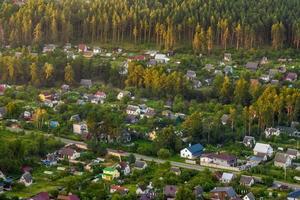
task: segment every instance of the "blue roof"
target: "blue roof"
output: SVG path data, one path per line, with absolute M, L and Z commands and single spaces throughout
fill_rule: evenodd
M 288 197 L 292 198 L 296 198 L 300 197 L 300 190 L 297 190 L 288 194 Z
M 197 143 L 199 144 L 195 144 L 186 148 L 194 155 L 195 154 L 199 154 L 200 153 L 201 154 L 204 148 L 201 144 Z

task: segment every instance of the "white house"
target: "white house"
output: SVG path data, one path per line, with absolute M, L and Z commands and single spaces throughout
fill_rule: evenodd
M 251 191 L 250 193 L 249 193 L 243 197 L 243 200 L 255 200 L 255 197 Z
M 136 116 L 140 115 L 141 111 L 140 107 L 139 106 L 129 105 L 128 105 L 126 109 L 126 114 L 128 115 L 132 115 Z
M 154 58 L 158 63 L 168 63 L 169 59 L 170 60 L 167 56 L 168 55 L 162 54 L 156 54 Z
M 101 53 L 102 52 L 101 48 L 97 47 L 94 47 L 93 50 L 93 54 L 96 55 Z
M 225 171 L 222 175 L 221 179 L 219 180 L 223 183 L 230 183 L 235 177 L 235 175 L 231 173 L 226 173 Z
M 60 159 L 65 159 L 74 160 L 80 157 L 80 153 L 73 149 L 68 147 L 62 147 L 64 148 L 60 149 L 58 153 L 60 157 Z
M 131 172 L 131 170 L 129 164 L 126 162 L 123 161 L 119 163 L 116 167 L 117 168 L 121 171 L 121 173 L 125 175 L 126 176 L 130 174 Z
M 272 128 L 266 128 L 265 130 L 265 134 L 266 138 L 268 138 L 272 136 L 279 136 L 280 134 L 280 130 L 278 128 L 274 128 L 270 127 Z
M 256 144 L 253 150 L 254 155 L 264 154 L 268 156 L 269 157 L 271 157 L 273 154 L 273 149 L 269 144 L 257 143 Z
M 80 134 L 88 133 L 88 128 L 86 123 L 84 122 L 82 122 L 77 124 L 73 124 L 73 133 Z
M 190 145 L 189 147 L 185 148 L 180 151 L 180 156 L 183 158 L 194 159 L 200 156 L 203 152 L 204 147 L 201 144 L 197 143 L 199 144 Z
M 120 100 L 124 99 L 123 98 L 127 96 L 131 96 L 131 93 L 128 91 L 122 91 L 117 95 L 117 99 Z
M 33 182 L 31 174 L 29 172 L 25 172 L 21 177 L 19 181 L 19 182 L 23 184 L 27 187 L 31 185 Z
M 283 153 L 277 152 L 279 153 L 276 153 L 274 161 L 274 165 L 277 167 L 280 167 L 285 168 L 291 166 L 292 162 L 292 161 L 289 155 Z

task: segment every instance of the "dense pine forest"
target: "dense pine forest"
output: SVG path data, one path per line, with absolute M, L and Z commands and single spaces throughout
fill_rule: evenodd
M 300 43 L 300 9 L 299 11 L 300 1 L 296 0 L 240 0 L 236 1 L 220 0 L 130 0 L 91 0 L 87 1 L 77 0 L 51 1 L 37 0 L 30 0 L 25 4 L 20 6 L 9 1 L 2 3 L 0 15 L 1 29 L 0 40 L 2 44 L 9 44 L 15 46 L 34 44 L 76 42 L 111 42 L 119 44 L 125 41 L 133 41 L 137 43 L 153 43 L 164 49 L 171 49 L 178 44 L 189 44 L 197 52 L 202 50 L 210 51 L 217 47 L 221 47 L 225 49 L 229 47 L 242 48 L 252 48 L 270 44 L 275 49 L 286 47 L 293 47 L 298 48 Z

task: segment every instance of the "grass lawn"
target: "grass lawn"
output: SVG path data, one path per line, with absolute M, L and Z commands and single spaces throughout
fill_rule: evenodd
M 171 161 L 180 162 L 185 162 L 185 159 L 181 158 L 179 154 L 176 154 L 172 156 L 167 160 Z

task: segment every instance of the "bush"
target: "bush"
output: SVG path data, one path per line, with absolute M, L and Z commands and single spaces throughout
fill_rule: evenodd
M 161 149 L 157 152 L 157 156 L 162 159 L 166 159 L 170 157 L 171 155 L 170 151 L 167 149 L 161 148 L 163 149 Z
M 271 177 L 267 176 L 269 177 L 263 177 L 262 180 L 265 185 L 269 187 L 271 187 L 273 185 L 274 179 L 275 178 Z

